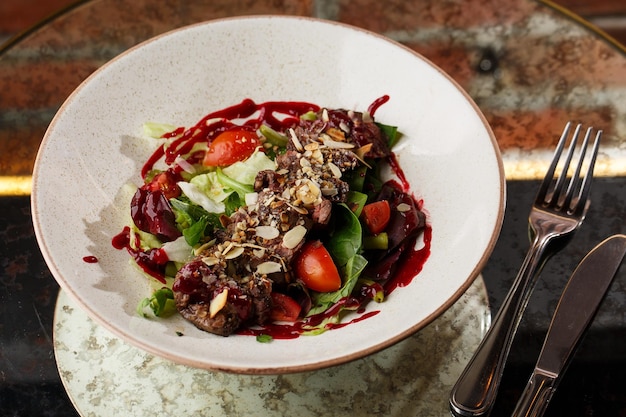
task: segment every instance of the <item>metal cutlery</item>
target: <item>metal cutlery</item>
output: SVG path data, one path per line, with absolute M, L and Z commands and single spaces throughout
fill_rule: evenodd
M 590 144 L 593 128 L 588 128 L 578 152 L 577 147 L 582 127 L 579 123 L 575 128 L 563 163 L 559 163 L 571 129 L 571 121 L 565 127 L 558 143 L 551 163 L 539 189 L 529 215 L 529 229 L 534 235 L 533 241 L 509 292 L 480 345 L 453 388 L 450 397 L 450 408 L 453 415 L 464 417 L 482 416 L 488 414 L 494 403 L 504 367 L 515 334 L 540 270 L 547 259 L 563 247 L 568 240 L 580 226 L 584 219 L 590 202 L 589 196 L 595 162 L 597 155 L 602 131 L 598 131 L 592 144 Z M 573 174 L 569 176 L 570 166 L 575 155 L 579 158 L 573 169 Z M 556 167 L 560 167 L 560 174 L 555 178 Z M 590 145 L 592 151 L 584 158 Z
M 566 369 L 583 335 L 591 323 L 626 254 L 626 235 L 615 235 L 602 242 L 589 252 L 579 264 L 570 278 L 561 296 L 554 314 L 538 360 L 530 378 L 513 413 L 513 417 L 538 417 L 542 416 Z

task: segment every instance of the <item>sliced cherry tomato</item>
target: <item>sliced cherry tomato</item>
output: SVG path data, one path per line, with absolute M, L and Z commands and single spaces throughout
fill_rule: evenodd
M 319 240 L 306 242 L 295 258 L 295 271 L 298 278 L 300 278 L 309 289 L 320 292 L 329 292 L 338 290 L 341 287 L 342 283 L 338 270 L 327 250 Z
M 381 200 L 372 203 L 366 204 L 363 208 L 361 215 L 362 218 L 369 231 L 373 234 L 377 234 L 384 231 L 390 219 L 391 213 L 390 206 L 387 200 Z
M 255 132 L 244 130 L 232 130 L 220 133 L 210 144 L 203 161 L 204 166 L 226 166 L 245 159 L 251 155 L 260 144 L 259 138 Z
M 293 322 L 297 320 L 301 311 L 301 306 L 293 298 L 281 293 L 272 292 L 271 296 L 273 304 L 270 314 L 270 318 L 275 321 L 286 321 Z
M 146 184 L 146 188 L 151 191 L 154 192 L 159 190 L 163 192 L 165 196 L 168 200 L 180 196 L 181 192 L 180 188 L 177 184 L 177 181 L 175 175 L 169 171 L 164 171 L 154 176 L 150 183 Z

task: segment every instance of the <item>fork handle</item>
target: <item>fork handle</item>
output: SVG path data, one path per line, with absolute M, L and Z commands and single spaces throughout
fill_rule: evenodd
M 502 375 L 503 369 L 513 340 L 523 313 L 537 279 L 538 273 L 543 264 L 545 249 L 552 237 L 537 235 L 534 240 L 524 260 L 516 278 L 492 324 L 473 356 L 453 388 L 450 397 L 450 407 L 452 414 L 458 417 L 476 417 L 488 414 L 493 406 Z

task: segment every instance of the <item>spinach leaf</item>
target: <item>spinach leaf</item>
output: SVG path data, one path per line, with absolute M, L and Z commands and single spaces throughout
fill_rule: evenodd
M 379 128 L 386 136 L 388 140 L 388 145 L 390 149 L 399 141 L 402 135 L 398 131 L 397 127 L 376 122 L 376 124 Z
M 335 262 L 340 268 L 345 266 L 350 259 L 360 252 L 362 244 L 362 227 L 358 218 L 352 210 L 344 203 L 333 206 L 333 220 L 335 225 L 334 229 L 325 245 L 331 256 Z

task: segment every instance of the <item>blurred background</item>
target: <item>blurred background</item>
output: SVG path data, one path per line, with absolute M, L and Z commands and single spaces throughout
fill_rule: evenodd
M 1 0 L 0 5 L 0 44 L 17 34 L 75 2 L 71 0 Z M 626 45 L 626 1 L 622 0 L 552 0 L 558 5 L 570 10 L 622 43 Z

